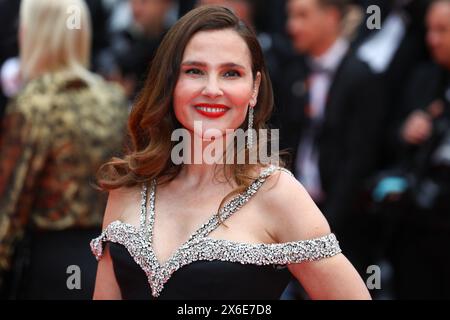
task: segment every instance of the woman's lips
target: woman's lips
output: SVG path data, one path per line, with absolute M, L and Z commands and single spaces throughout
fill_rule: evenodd
M 217 118 L 222 116 L 230 109 L 227 106 L 219 104 L 196 104 L 194 107 L 197 112 L 204 116 L 211 118 Z

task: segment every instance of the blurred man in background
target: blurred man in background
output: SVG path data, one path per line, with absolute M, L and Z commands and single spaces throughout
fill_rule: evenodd
M 359 59 L 353 52 L 349 42 L 342 34 L 343 23 L 348 7 L 348 0 L 289 0 L 287 6 L 288 18 L 287 27 L 299 56 L 289 64 L 284 73 L 284 90 L 278 97 L 275 123 L 279 122 L 281 142 L 279 146 L 290 148 L 293 152 L 292 167 L 297 177 L 330 221 L 331 228 L 340 237 L 343 249 L 361 274 L 365 274 L 367 266 L 372 263 L 370 253 L 372 244 L 370 236 L 370 223 L 364 213 L 364 205 L 361 201 L 361 195 L 364 188 L 365 181 L 376 169 L 384 113 L 383 94 L 379 81 L 367 64 Z

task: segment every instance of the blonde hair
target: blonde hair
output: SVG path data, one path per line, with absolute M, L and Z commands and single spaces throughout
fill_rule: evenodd
M 91 23 L 88 8 L 83 0 L 22 0 L 20 11 L 20 27 L 21 31 L 20 48 L 21 72 L 25 80 L 29 80 L 44 72 L 68 70 L 77 74 L 83 78 L 90 78 L 88 70 L 91 46 Z M 71 21 L 79 22 L 72 26 Z

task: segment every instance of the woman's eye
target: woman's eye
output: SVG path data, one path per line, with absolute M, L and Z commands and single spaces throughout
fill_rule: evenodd
M 184 72 L 187 74 L 194 74 L 198 75 L 202 73 L 201 70 L 197 69 L 189 69 Z
M 241 75 L 238 71 L 232 70 L 227 72 L 226 71 L 225 76 L 230 77 L 240 77 Z

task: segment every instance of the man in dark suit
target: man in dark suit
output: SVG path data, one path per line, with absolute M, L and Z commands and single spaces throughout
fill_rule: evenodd
M 366 64 L 354 55 L 347 40 L 341 37 L 340 32 L 348 4 L 346 0 L 289 0 L 287 5 L 288 17 L 288 30 L 292 38 L 293 45 L 301 56 L 287 66 L 284 75 L 283 92 L 277 97 L 274 124 L 280 128 L 280 147 L 293 150 L 292 170 L 324 213 L 330 223 L 332 229 L 340 239 L 343 249 L 360 272 L 365 274 L 368 263 L 371 240 L 368 236 L 369 221 L 361 208 L 361 194 L 366 180 L 376 168 L 384 112 L 383 105 L 383 93 L 377 78 Z

